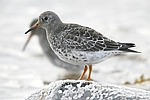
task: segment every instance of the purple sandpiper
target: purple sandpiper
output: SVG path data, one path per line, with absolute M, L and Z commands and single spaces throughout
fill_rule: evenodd
M 100 33 L 91 28 L 83 26 L 76 24 L 63 23 L 58 16 L 58 15 L 51 11 L 47 11 L 45 12 L 44 12 L 40 15 L 37 23 L 35 24 L 27 31 L 24 33 L 26 34 L 30 31 L 40 27 L 44 28 L 46 31 L 47 38 L 52 49 L 59 58 L 66 62 L 77 65 L 85 65 L 84 70 L 82 74 L 79 79 L 83 79 L 84 76 L 89 66 L 89 72 L 87 78 L 87 80 L 91 80 L 92 65 L 95 64 L 99 63 L 113 56 L 126 52 L 130 52 L 139 53 L 138 51 L 135 51 L 128 48 L 135 47 L 135 44 L 133 43 L 126 43 L 116 42 L 104 36 Z

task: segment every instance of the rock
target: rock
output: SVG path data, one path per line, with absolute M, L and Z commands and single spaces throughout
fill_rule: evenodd
M 130 88 L 123 86 L 119 86 L 107 84 L 103 84 L 98 82 L 89 81 L 79 80 L 61 80 L 59 81 L 53 82 L 49 84 L 49 85 L 38 91 L 32 94 L 26 99 L 24 100 L 150 100 L 150 91 L 142 90 L 140 89 Z

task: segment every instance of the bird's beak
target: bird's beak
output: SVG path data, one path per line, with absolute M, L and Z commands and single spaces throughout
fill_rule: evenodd
M 26 34 L 31 31 L 35 29 L 40 27 L 40 25 L 38 21 L 37 23 L 36 23 L 27 31 L 24 33 Z M 31 38 L 33 35 L 33 33 L 31 32 L 25 44 L 24 45 L 22 50 L 24 51 Z
M 35 29 L 40 27 L 40 25 L 38 21 L 37 23 L 36 23 L 27 31 L 24 33 L 26 34 L 31 31 Z
M 23 51 L 27 48 L 26 47 L 30 40 L 33 35 L 33 33 L 31 32 L 26 42 L 23 47 L 22 51 Z

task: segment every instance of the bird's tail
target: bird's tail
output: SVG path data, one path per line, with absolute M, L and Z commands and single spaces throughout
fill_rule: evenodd
M 119 49 L 119 50 L 123 51 L 128 52 L 140 53 L 142 53 L 128 48 L 136 47 L 135 46 L 135 44 L 133 43 L 118 43 L 121 45 Z

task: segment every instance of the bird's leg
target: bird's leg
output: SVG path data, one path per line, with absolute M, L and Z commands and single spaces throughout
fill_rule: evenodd
M 81 75 L 79 79 L 80 80 L 82 80 L 83 79 L 85 74 L 87 70 L 88 69 L 86 65 L 84 66 L 84 70 Z
M 89 65 L 89 73 L 87 79 L 87 81 L 92 81 L 91 76 L 92 69 L 92 65 Z

